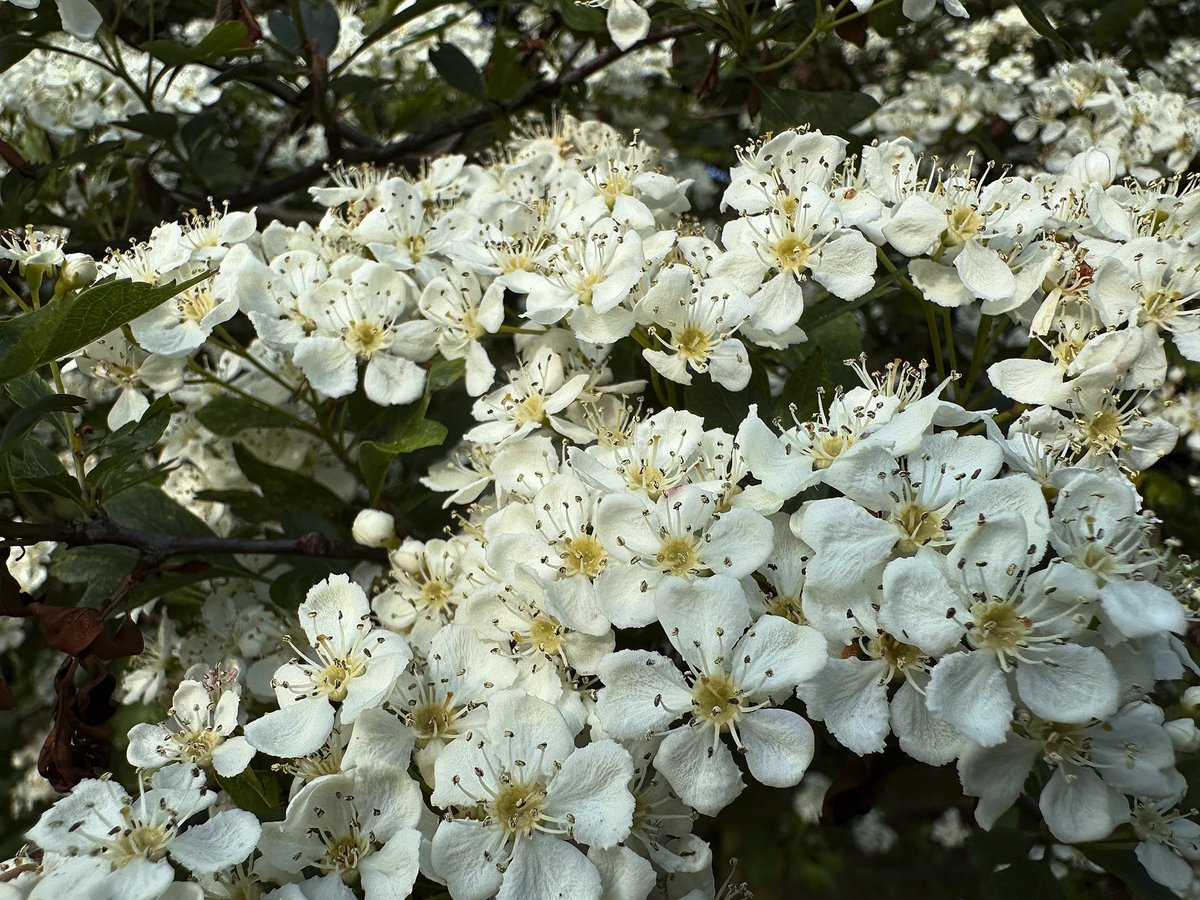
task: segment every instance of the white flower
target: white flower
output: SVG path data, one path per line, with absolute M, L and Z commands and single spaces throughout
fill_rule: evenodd
M 568 437 L 580 437 L 586 441 L 589 436 L 586 430 L 574 425 L 560 415 L 583 391 L 589 379 L 586 372 L 567 377 L 562 357 L 551 349 L 543 347 L 536 350 L 529 360 L 514 372 L 509 373 L 509 384 L 481 398 L 475 404 L 472 411 L 479 424 L 466 433 L 466 438 L 477 442 L 496 443 L 515 440 L 546 426 Z
M 244 736 L 232 736 L 238 725 L 237 719 L 239 696 L 235 690 L 221 691 L 214 696 L 198 681 L 184 680 L 174 694 L 169 714 L 172 719 L 160 724 L 139 723 L 130 730 L 127 757 L 132 766 L 151 769 L 178 762 L 206 768 L 211 766 L 221 777 L 231 777 L 239 774 L 246 768 L 255 752 Z
M 299 298 L 299 309 L 315 324 L 312 332 L 298 341 L 293 359 L 316 389 L 329 396 L 340 397 L 351 393 L 357 385 L 359 361 L 365 362 L 363 387 L 368 398 L 379 405 L 402 405 L 418 398 L 425 388 L 425 371 L 415 363 L 429 358 L 435 351 L 433 324 L 422 319 L 404 321 L 413 304 L 413 286 L 408 278 L 384 265 L 367 262 L 355 268 L 348 281 L 333 278 Z
M 312 753 L 324 743 L 333 729 L 336 713 L 343 724 L 351 724 L 359 713 L 381 703 L 412 656 L 408 646 L 398 635 L 372 626 L 367 599 L 362 589 L 345 575 L 333 575 L 311 588 L 298 610 L 299 622 L 313 649 L 311 657 L 297 649 L 298 658 L 278 668 L 272 681 L 280 708 L 248 724 L 243 731 L 254 748 L 274 756 L 290 758 Z
M 503 287 L 494 282 L 484 291 L 477 277 L 468 272 L 454 273 L 450 271 L 443 277 L 435 278 L 426 285 L 419 300 L 420 312 L 438 328 L 438 348 L 445 359 L 466 359 L 466 387 L 470 396 L 480 396 L 491 386 L 495 377 L 495 369 L 480 341 L 484 336 L 498 331 L 504 319 Z
M 1064 725 L 1029 717 L 1000 745 L 987 748 L 969 744 L 960 755 L 958 769 L 965 794 L 980 797 L 975 819 L 988 830 L 1019 796 L 1031 768 L 1040 757 L 1054 770 L 1041 792 L 1038 806 L 1053 835 L 1067 844 L 1104 839 L 1118 825 L 1129 819 L 1129 807 L 1123 793 L 1159 799 L 1176 796 L 1183 779 L 1174 769 L 1174 754 L 1170 740 L 1162 726 L 1162 711 L 1150 703 L 1138 702 L 1127 705 L 1112 720 L 1086 725 Z
M 47 851 L 95 858 L 82 866 L 88 880 L 94 878 L 98 883 L 93 889 L 98 895 L 145 900 L 158 897 L 176 878 L 171 860 L 198 875 L 209 874 L 243 861 L 253 850 L 260 833 L 260 824 L 251 813 L 236 809 L 223 810 L 202 823 L 186 827 L 189 820 L 216 802 L 217 793 L 205 790 L 203 775 L 187 765 L 179 765 L 160 770 L 135 800 L 113 781 L 89 779 L 80 782 L 71 793 L 45 812 L 27 836 Z M 72 872 L 66 871 L 61 881 L 69 883 Z M 57 889 L 69 892 L 64 882 Z
M 639 321 L 649 324 L 649 329 L 665 350 L 645 349 L 642 354 L 658 372 L 675 382 L 689 385 L 693 382 L 689 370 L 709 374 L 714 382 L 731 391 L 741 390 L 748 384 L 751 374 L 749 358 L 743 343 L 733 335 L 750 316 L 751 302 L 732 280 L 720 278 L 698 280 L 687 266 L 673 265 L 663 270 L 654 285 L 638 303 L 636 311 Z
M 615 493 L 603 497 L 597 509 L 595 534 L 606 553 L 613 557 L 606 565 L 603 588 L 597 588 L 596 599 L 602 614 L 620 627 L 636 627 L 651 623 L 656 616 L 655 598 L 659 588 L 677 580 L 687 583 L 702 581 L 707 573 L 726 574 L 738 579 L 750 574 L 768 558 L 772 545 L 772 526 L 766 518 L 750 509 L 736 508 L 721 512 L 711 493 L 698 485 L 688 485 L 660 495 L 655 503 L 635 493 Z
M 824 666 L 826 643 L 817 631 L 768 614 L 752 624 L 744 593 L 734 578 L 719 575 L 692 583 L 672 579 L 658 593 L 659 620 L 688 668 L 686 676 L 658 652 L 622 650 L 607 659 L 598 672 L 605 685 L 597 697 L 597 715 L 606 732 L 622 738 L 639 738 L 666 730 L 672 723 L 687 715 L 687 723 L 670 731 L 655 755 L 655 766 L 685 803 L 712 816 L 734 799 L 744 787 L 738 767 L 720 735 L 728 733 L 758 781 L 774 787 L 792 786 L 800 781 L 812 757 L 815 744 L 810 726 L 796 713 L 772 707 Z
M 612 848 L 629 835 L 635 804 L 628 787 L 634 768 L 628 752 L 611 740 L 595 741 L 577 750 L 572 729 L 554 706 L 517 691 L 496 693 L 489 702 L 486 726 L 449 744 L 438 758 L 432 803 L 447 813 L 432 841 L 432 865 L 455 897 L 464 900 L 553 900 L 569 885 L 572 898 L 599 900 L 602 892 L 599 871 L 571 841 L 601 849 Z
M 46 582 L 48 575 L 48 564 L 54 551 L 60 546 L 55 541 L 43 541 L 34 544 L 10 547 L 6 557 L 6 567 L 9 573 L 17 582 L 22 592 L 33 595 Z
M 259 847 L 267 863 L 281 871 L 298 877 L 309 867 L 319 872 L 300 884 L 306 896 L 351 900 L 358 895 L 353 887 L 361 889 L 366 900 L 402 900 L 409 895 L 418 872 L 421 832 L 416 828 L 423 808 L 418 784 L 401 771 L 357 770 L 349 774 L 328 775 L 310 782 L 291 799 L 284 821 L 264 825 Z
M 1132 825 L 1139 842 L 1135 850 L 1138 859 L 1153 879 L 1181 895 L 1195 880 L 1192 864 L 1200 858 L 1200 825 L 1181 814 L 1171 800 L 1136 799 L 1133 810 Z
M 1080 613 L 1078 578 L 1060 567 L 1029 574 L 1028 566 L 1039 560 L 1024 557 L 1028 546 L 1022 521 L 1011 515 L 994 519 L 958 544 L 948 557 L 922 548 L 911 558 L 894 560 L 884 572 L 884 601 L 879 618 L 886 628 L 921 647 L 930 656 L 945 654 L 932 668 L 925 695 L 930 711 L 972 740 L 986 747 L 1001 743 L 1007 735 L 1014 708 L 1013 689 L 1022 706 L 1042 718 L 1074 725 L 1112 716 L 1118 707 L 1119 685 L 1114 669 L 1100 648 L 1069 642 L 1084 632 L 1089 619 Z M 959 649 L 964 638 L 969 649 Z

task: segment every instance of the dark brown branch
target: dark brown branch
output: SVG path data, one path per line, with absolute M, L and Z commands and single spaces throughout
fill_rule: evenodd
M 149 559 L 159 561 L 173 556 L 231 554 L 256 555 L 308 556 L 341 559 L 357 559 L 380 563 L 387 563 L 387 553 L 383 549 L 334 541 L 316 531 L 294 539 L 236 538 L 161 535 L 128 528 L 105 518 L 97 518 L 92 520 L 63 522 L 50 525 L 8 521 L 0 521 L 0 546 L 23 546 L 45 541 L 54 541 L 70 546 L 118 545 L 138 549 Z
M 565 72 L 555 79 L 537 83 L 512 103 L 494 105 L 438 124 L 423 132 L 411 135 L 399 141 L 378 147 L 346 148 L 339 159 L 325 159 L 300 169 L 280 179 L 222 198 L 234 208 L 241 208 L 277 199 L 314 183 L 323 176 L 328 166 L 338 162 L 386 164 L 414 157 L 427 152 L 441 141 L 469 131 L 485 123 L 497 115 L 510 115 L 544 99 L 557 99 L 569 88 L 584 81 L 630 53 L 658 43 L 695 33 L 698 29 L 693 25 L 681 25 L 657 29 L 624 51 L 612 45 L 583 64 Z

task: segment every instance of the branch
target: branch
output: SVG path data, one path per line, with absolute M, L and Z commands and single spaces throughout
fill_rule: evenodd
M 52 525 L 7 521 L 0 521 L 0 546 L 23 546 L 51 540 L 69 546 L 119 545 L 139 549 L 149 560 L 158 561 L 174 556 L 227 554 L 302 556 L 363 560 L 386 564 L 388 557 L 384 549 L 334 541 L 315 531 L 294 539 L 242 538 L 161 535 L 127 528 L 104 517 L 82 521 L 70 521 Z
M 300 169 L 280 179 L 222 198 L 235 209 L 275 200 L 314 183 L 322 177 L 329 166 L 340 162 L 386 164 L 421 154 L 442 140 L 478 127 L 498 115 L 511 115 L 543 99 L 557 99 L 569 88 L 583 81 L 629 54 L 649 46 L 695 33 L 699 29 L 694 25 L 678 25 L 655 30 L 625 50 L 612 46 L 601 52 L 585 63 L 561 74 L 553 80 L 539 82 L 514 101 L 489 107 L 439 123 L 426 131 L 411 135 L 396 142 L 378 147 L 346 148 L 339 159 L 327 158 Z

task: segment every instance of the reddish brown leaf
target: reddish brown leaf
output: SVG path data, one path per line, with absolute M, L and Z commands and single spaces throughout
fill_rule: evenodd
M 85 778 L 92 777 L 109 766 L 111 759 L 111 719 L 118 707 L 113 698 L 116 685 L 116 678 L 105 670 L 97 670 L 81 683 L 77 683 L 78 661 L 71 659 L 66 661 L 55 676 L 56 701 L 53 726 L 39 754 L 38 770 L 59 792 L 67 792 Z
M 867 26 L 866 17 L 860 16 L 835 26 L 835 33 L 844 40 L 854 44 L 860 48 L 865 46 L 867 39 Z
M 36 177 L 36 172 L 32 165 L 13 147 L 6 141 L 0 139 L 0 157 L 13 169 L 25 177 L 32 178 Z
M 37 617 L 47 644 L 51 647 L 71 656 L 81 656 L 102 632 L 101 620 L 98 610 L 88 607 L 77 608 L 53 606 L 37 602 L 28 605 L 31 614 Z
M 107 661 L 123 657 L 138 655 L 144 648 L 144 638 L 141 630 L 127 614 L 112 635 L 106 632 L 101 633 L 91 645 L 91 655 L 99 659 Z

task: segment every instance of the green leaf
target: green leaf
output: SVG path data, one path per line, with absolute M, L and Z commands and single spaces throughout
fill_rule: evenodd
M 135 114 L 119 124 L 122 126 L 138 133 L 163 140 L 171 140 L 175 135 L 178 123 L 176 117 L 172 114 L 160 112 Z
M 607 34 L 606 14 L 603 9 L 579 3 L 574 0 L 564 0 L 556 5 L 556 10 L 568 28 L 573 31 L 597 34 Z
M 1085 845 L 1079 848 L 1088 859 L 1122 881 L 1129 888 L 1131 895 L 1144 900 L 1172 900 L 1175 896 L 1172 891 L 1152 879 L 1132 850 L 1119 850 L 1103 848 L 1096 848 Z
M 450 360 L 439 358 L 430 368 L 427 375 L 426 390 L 427 395 L 448 388 L 465 375 L 465 359 Z
M 1054 26 L 1044 12 L 1037 0 L 1017 0 L 1017 5 L 1028 23 L 1036 32 L 1049 40 L 1054 46 L 1059 55 L 1067 59 L 1074 59 L 1076 54 L 1072 45 Z
M 216 774 L 216 779 L 220 787 L 238 807 L 254 814 L 263 821 L 273 821 L 281 819 L 283 815 L 279 783 L 275 773 L 269 769 L 256 770 L 249 768 L 236 776 L 227 777 Z
M 137 562 L 140 552 L 130 547 L 107 545 L 68 548 L 54 553 L 50 571 L 54 578 L 66 584 L 84 585 L 85 589 L 79 603 L 83 605 L 92 605 L 111 595 Z
M 149 311 L 208 276 L 203 274 L 191 280 L 157 287 L 127 280 L 106 281 L 72 296 L 58 299 L 33 312 L 0 321 L 0 384 L 72 353 Z
M 162 534 L 197 537 L 212 537 L 213 533 L 206 523 L 155 487 L 144 484 L 129 488 L 110 498 L 103 504 L 103 508 L 113 521 L 128 528 Z
M 854 373 L 843 361 L 857 356 L 861 351 L 861 341 L 857 319 L 852 315 L 836 315 L 828 318 L 823 325 L 806 329 L 809 340 L 784 352 L 783 361 L 790 371 L 783 388 L 774 405 L 775 416 L 790 421 L 793 412 L 799 420 L 808 419 L 818 411 L 821 390 L 830 396 L 837 387 L 848 387 L 855 383 Z M 839 300 L 829 300 L 824 303 L 834 303 L 839 311 L 848 305 Z
M 66 394 L 51 394 L 37 399 L 17 411 L 10 419 L 0 436 L 0 455 L 6 454 L 13 450 L 22 437 L 26 434 L 45 416 L 58 412 L 71 411 L 86 404 L 86 399 L 78 396 Z
M 196 419 L 213 433 L 224 436 L 232 436 L 250 428 L 284 428 L 297 426 L 294 418 L 270 404 L 252 401 L 239 396 L 227 394 L 217 397 L 195 413 Z
M 440 75 L 450 86 L 473 97 L 484 99 L 485 92 L 483 79 L 479 71 L 467 56 L 454 44 L 442 43 L 429 52 L 429 60 Z
M 204 61 L 214 61 L 247 49 L 247 33 L 245 24 L 239 21 L 229 21 L 218 24 L 195 46 L 188 46 L 176 41 L 164 39 L 148 41 L 142 44 L 140 49 L 170 66 L 179 66 Z
M 328 531 L 330 527 L 338 528 L 349 509 L 348 505 L 329 490 L 309 477 L 262 461 L 241 444 L 234 444 L 235 457 L 244 475 L 262 490 L 264 511 L 269 511 L 269 518 L 276 519 L 291 533 L 302 533 L 312 531 Z
M 1018 897 L 1037 898 L 1043 900 L 1066 900 L 1067 896 L 1061 884 L 1051 869 L 1048 860 L 1018 860 L 991 875 L 985 884 L 981 885 L 981 896 L 987 900 L 1011 900 Z
M 771 90 L 764 92 L 762 102 L 763 129 L 778 132 L 806 124 L 826 133 L 850 137 L 852 128 L 879 108 L 879 102 L 865 93 L 849 91 Z
M 497 31 L 493 42 L 491 54 L 484 71 L 486 85 L 485 90 L 488 100 L 503 101 L 517 97 L 526 87 L 530 81 L 529 73 L 522 62 L 515 46 L 508 46 L 502 39 L 501 32 Z
M 361 445 L 359 462 L 373 503 L 377 501 L 391 462 L 397 455 L 408 453 L 421 449 L 440 445 L 445 441 L 448 432 L 444 424 L 426 419 L 422 416 L 409 422 L 395 433 L 391 441 L 367 441 Z
M 15 65 L 23 59 L 38 46 L 38 42 L 29 36 L 21 34 L 9 34 L 0 39 L 0 74 Z

